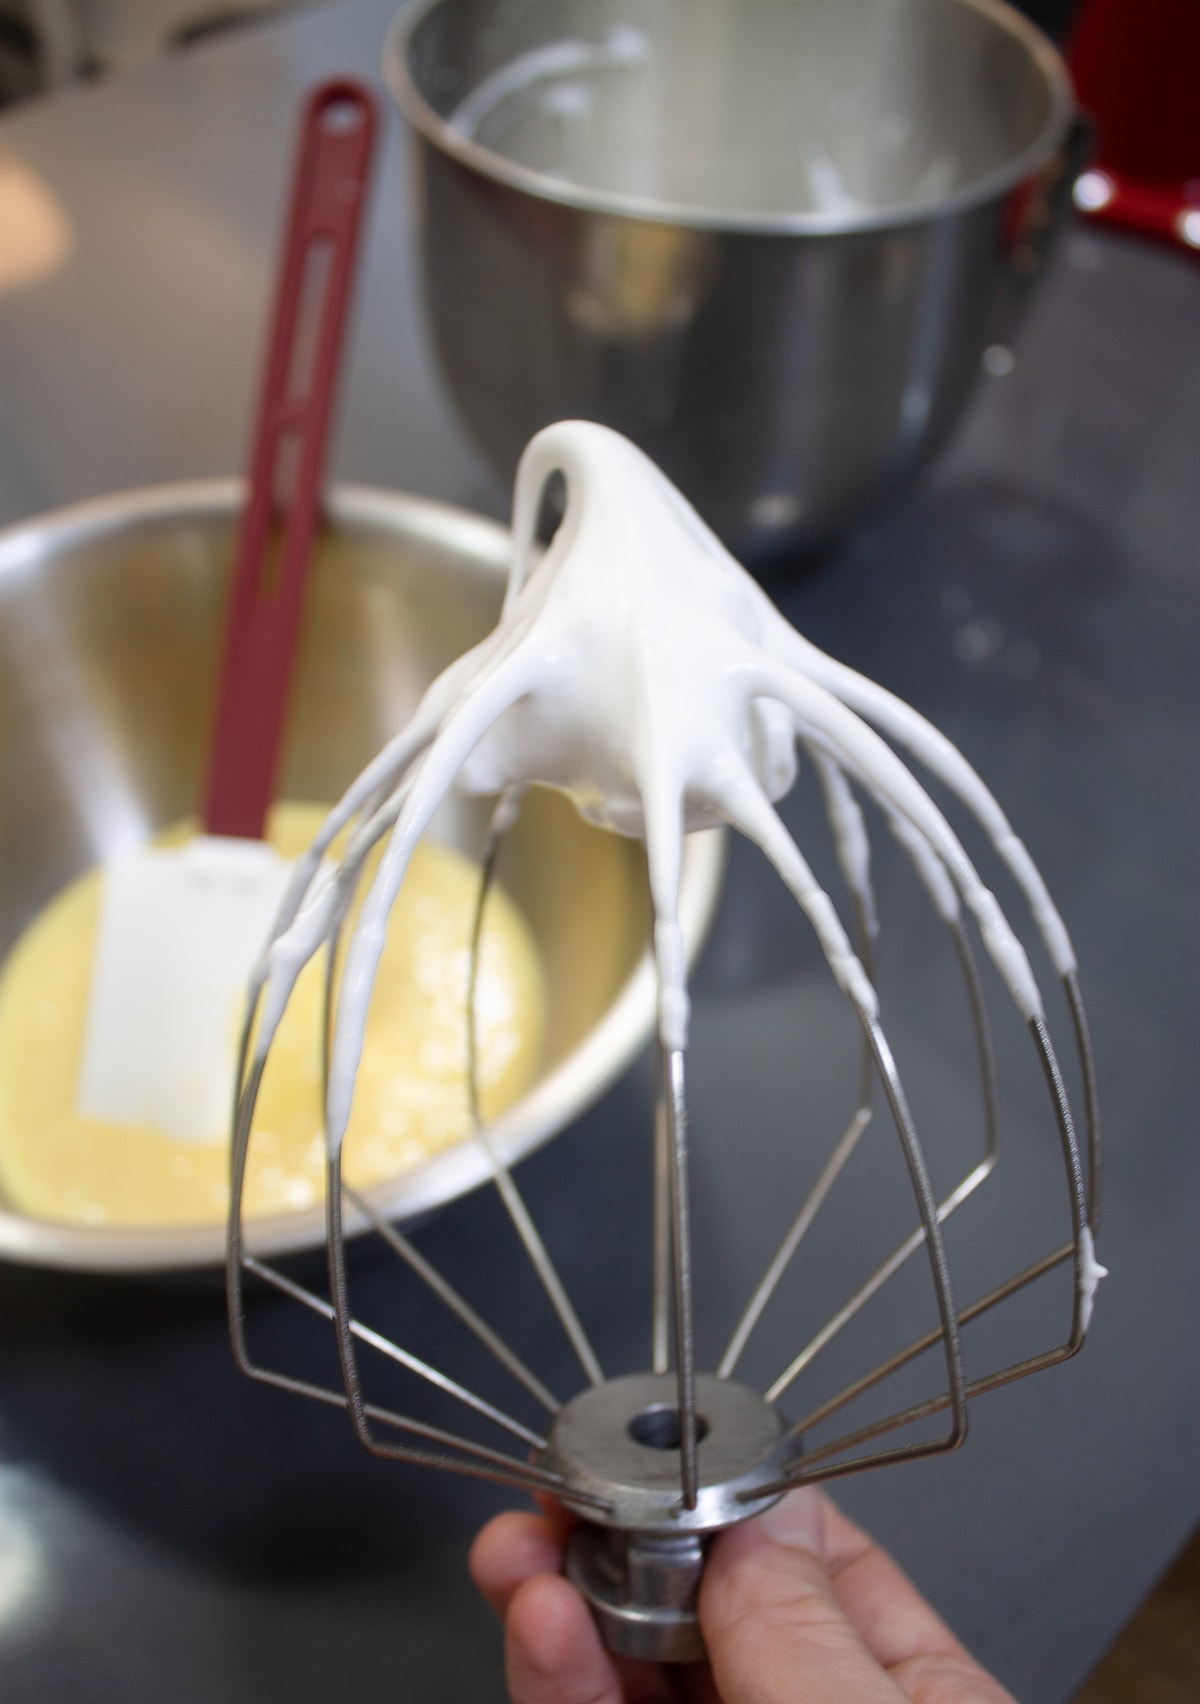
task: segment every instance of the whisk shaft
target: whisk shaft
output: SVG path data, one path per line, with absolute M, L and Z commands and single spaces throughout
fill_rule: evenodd
M 665 1054 L 665 1098 L 673 1276 L 676 1368 L 680 1425 L 680 1472 L 683 1506 L 690 1510 L 696 1506 L 698 1478 L 692 1259 L 688 1182 L 687 1125 L 684 1053 L 674 1048 Z

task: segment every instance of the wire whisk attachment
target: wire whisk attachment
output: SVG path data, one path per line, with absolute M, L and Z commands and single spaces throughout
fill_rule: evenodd
M 1099 1119 L 1093 1054 L 1071 942 L 1039 872 L 990 792 L 956 747 L 906 703 L 822 652 L 794 631 L 643 453 L 605 427 L 567 421 L 534 437 L 517 473 L 509 589 L 497 629 L 432 683 L 411 720 L 348 790 L 297 869 L 251 990 L 235 1119 L 227 1276 L 235 1357 L 248 1375 L 347 1410 L 360 1442 L 375 1454 L 553 1495 L 580 1517 L 567 1562 L 614 1650 L 669 1661 L 703 1654 L 694 1603 L 707 1539 L 799 1485 L 956 1448 L 964 1439 L 971 1399 L 1070 1357 L 1083 1342 L 1099 1277 L 1093 1238 L 1099 1210 Z M 587 818 L 644 841 L 654 922 L 661 1088 L 646 1130 L 654 1159 L 649 1365 L 606 1374 L 514 1178 L 471 1101 L 489 1176 L 579 1367 L 581 1389 L 566 1401 L 551 1392 L 488 1318 L 344 1180 L 341 1156 L 368 1007 L 387 922 L 418 840 L 451 787 L 494 797 L 474 943 L 500 844 L 531 785 L 566 791 Z M 698 1367 L 687 1082 L 689 1007 L 678 892 L 685 832 L 726 823 L 760 847 L 807 919 L 862 1038 L 857 1101 L 710 1370 Z M 875 965 L 878 927 L 867 811 L 890 830 L 954 947 L 973 1044 L 983 1140 L 953 1185 L 939 1194 L 883 1016 Z M 326 953 L 327 1297 L 249 1252 L 241 1202 L 258 1092 L 274 1034 L 303 965 Z M 1027 1030 L 1048 1104 L 1047 1130 L 1058 1155 L 1064 1235 L 1045 1252 L 965 1304 L 955 1293 L 945 1227 L 997 1168 L 1001 1091 L 987 979 Z M 735 1377 L 763 1316 L 881 1113 L 893 1128 L 912 1202 L 906 1234 L 759 1390 Z M 532 1424 L 460 1384 L 353 1314 L 345 1248 L 347 1228 L 369 1228 L 487 1350 L 541 1420 Z M 926 1330 L 796 1416 L 791 1408 L 834 1343 L 914 1259 L 924 1262 L 932 1304 Z M 1024 945 L 945 814 L 899 752 L 913 759 L 968 818 L 1029 909 L 1033 937 L 1064 987 L 1085 1119 L 1080 1142 L 1038 984 Z M 327 1386 L 257 1364 L 248 1348 L 243 1291 L 246 1273 L 282 1292 L 332 1327 L 340 1378 Z M 1059 1267 L 1072 1274 L 1070 1311 L 1056 1342 L 968 1376 L 963 1331 Z M 799 759 L 815 776 L 851 921 L 848 927 L 774 807 L 794 783 Z M 366 1399 L 360 1362 L 368 1353 L 416 1375 L 493 1435 L 488 1443 Z M 566 489 L 562 521 L 544 552 L 534 542 L 544 492 L 559 479 Z M 905 1371 L 928 1355 L 941 1369 L 933 1393 L 906 1397 Z M 371 852 L 385 847 L 344 949 L 338 951 Z M 348 846 L 331 874 L 322 863 L 334 838 L 349 827 Z M 871 1417 L 839 1429 L 844 1411 L 869 1398 Z M 469 1076 L 474 1083 L 474 1022 L 469 1018 Z

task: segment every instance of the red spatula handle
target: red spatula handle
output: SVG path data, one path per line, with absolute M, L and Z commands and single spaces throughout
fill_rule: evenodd
M 207 833 L 261 839 L 275 786 L 311 547 L 319 518 L 325 451 L 376 129 L 375 103 L 368 90 L 347 79 L 320 85 L 306 105 L 252 455 L 249 499 L 242 518 L 233 568 L 202 818 Z

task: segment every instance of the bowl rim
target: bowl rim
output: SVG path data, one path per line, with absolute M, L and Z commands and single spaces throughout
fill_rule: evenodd
M 489 1128 L 492 1146 L 505 1164 L 515 1164 L 583 1114 L 617 1081 L 652 1035 L 656 1002 L 655 971 L 649 946 L 600 1021 L 571 1052 Z M 94 1273 L 163 1273 L 221 1266 L 225 1258 L 225 1223 L 156 1227 L 88 1227 L 34 1219 L 0 1204 L 0 1261 Z M 176 482 L 86 500 L 0 530 L 0 583 L 52 550 L 171 518 L 236 516 L 247 487 L 239 478 Z M 325 512 L 336 525 L 403 533 L 470 556 L 475 566 L 499 581 L 508 569 L 509 532 L 500 522 L 436 500 L 364 485 L 342 484 L 329 490 Z M 410 1220 L 435 1210 L 490 1179 L 490 1162 L 483 1144 L 466 1137 L 415 1169 L 361 1192 L 373 1211 L 390 1220 Z M 679 912 L 690 964 L 694 964 L 717 906 L 726 860 L 726 830 L 717 829 L 687 836 Z M 261 1258 L 304 1252 L 325 1244 L 325 1211 L 320 1205 L 303 1211 L 245 1220 L 246 1250 Z M 353 1211 L 346 1216 L 347 1235 L 368 1230 L 370 1221 Z
M 1006 0 L 952 0 L 956 4 L 993 21 L 1003 31 L 1024 44 L 1035 67 L 1042 73 L 1050 98 L 1049 114 L 1035 138 L 1013 158 L 940 200 L 903 203 L 898 206 L 853 214 L 809 211 L 770 215 L 729 208 L 707 208 L 591 189 L 525 167 L 458 133 L 429 104 L 408 73 L 407 43 L 422 19 L 446 0 L 406 0 L 385 33 L 381 73 L 388 92 L 415 131 L 440 152 L 479 175 L 565 209 L 701 231 L 768 236 L 824 236 L 868 233 L 931 222 L 984 205 L 1011 191 L 1037 173 L 1062 145 L 1077 108 L 1069 72 L 1061 53 L 1041 30 Z

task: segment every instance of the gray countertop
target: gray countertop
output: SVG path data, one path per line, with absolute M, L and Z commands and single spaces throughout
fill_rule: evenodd
M 1096 1035 L 1109 1145 L 1101 1257 L 1112 1270 L 1081 1357 L 978 1403 L 962 1453 L 844 1482 L 837 1495 L 895 1551 L 966 1640 L 1026 1704 L 1063 1704 L 1200 1515 L 1200 1369 L 1194 1313 L 1200 1292 L 1200 1148 L 1194 1139 L 1197 1033 L 1197 639 L 1200 635 L 1200 271 L 1190 258 L 1106 234 L 1066 232 L 1003 375 L 985 375 L 961 433 L 919 489 L 870 520 L 823 562 L 777 574 L 770 588 L 802 631 L 919 705 L 978 763 L 1039 860 L 1074 932 Z M 373 1461 L 354 1446 L 342 1417 L 242 1382 L 232 1367 L 216 1288 L 75 1277 L 0 1269 L 0 1688 L 7 1699 L 246 1704 L 332 1698 L 501 1698 L 499 1633 L 466 1582 L 468 1538 L 502 1493 Z M 375 79 L 388 0 L 349 0 L 234 34 L 119 82 L 60 94 L 0 122 L 0 170 L 28 173 L 63 244 L 58 266 L 0 294 L 0 523 L 104 491 L 241 468 L 295 114 L 304 87 L 335 70 Z M 756 855 L 739 843 L 695 993 L 696 1217 L 709 1290 L 739 1292 L 769 1253 L 805 1059 L 824 1049 L 830 998 L 797 915 Z M 422 340 L 403 137 L 391 121 L 374 199 L 365 273 L 335 452 L 336 474 L 504 512 L 504 500 L 455 428 Z M 521 1172 L 607 1365 L 635 1364 L 644 1350 L 644 1225 L 626 1209 L 639 1180 L 654 1067 L 648 1060 Z M 425 1227 L 422 1246 L 453 1274 L 485 1276 L 493 1314 L 564 1377 L 563 1351 L 547 1344 L 486 1192 Z M 888 946 L 913 988 L 897 1030 L 920 1082 L 955 1088 L 939 1014 L 948 1002 L 893 861 L 880 857 Z M 367 1301 L 420 1335 L 389 1265 L 361 1254 L 356 1278 Z M 958 1254 L 968 1267 L 1000 1225 L 989 1207 Z M 299 1329 L 283 1305 L 262 1317 L 281 1354 Z M 835 1288 L 854 1263 L 838 1244 L 821 1272 Z M 1027 1111 L 1020 1086 L 1007 1106 L 1020 1139 Z M 789 1342 L 786 1318 L 767 1333 L 772 1347 Z M 597 1255 L 596 1226 L 622 1229 Z

